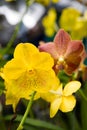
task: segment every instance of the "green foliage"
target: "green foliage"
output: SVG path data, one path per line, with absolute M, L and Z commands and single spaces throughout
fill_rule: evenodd
M 37 128 L 40 128 L 38 127 L 43 128 L 45 129 L 43 130 L 48 130 L 46 129 L 53 130 L 64 130 L 64 129 L 59 127 L 59 126 L 54 125 L 48 122 L 39 120 L 37 119 L 28 118 L 25 120 L 25 124 L 28 125 L 34 126 L 36 129 L 37 130 Z M 17 122 L 21 121 L 22 117 L 21 115 L 17 115 L 17 119 L 16 117 L 15 122 Z M 9 115 L 5 117 L 5 120 L 8 120 L 12 118 L 12 117 L 13 116 Z
M 82 130 L 86 130 L 87 128 L 87 101 L 82 98 L 81 101 L 81 120 L 82 126 Z M 87 95 L 87 82 L 85 82 L 83 90 L 84 94 Z
M 2 94 L 5 89 L 3 81 L 0 81 L 0 96 Z
M 85 48 L 87 54 L 87 38 L 84 38 L 83 41 Z M 85 65 L 87 65 L 87 57 L 84 62 Z
M 60 80 L 64 85 L 70 81 L 70 76 L 67 75 L 67 73 L 66 75 L 64 71 L 59 71 L 57 77 L 58 75 L 58 77 Z

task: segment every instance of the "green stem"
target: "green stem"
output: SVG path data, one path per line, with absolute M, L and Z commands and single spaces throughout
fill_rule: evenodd
M 16 39 L 20 26 L 21 22 L 20 23 L 16 25 L 15 29 L 13 34 L 6 47 L 2 53 L 2 55 L 6 54 L 13 44 L 15 39 Z
M 35 90 L 31 96 L 31 98 L 28 104 L 27 108 L 21 121 L 17 129 L 18 130 L 22 130 L 23 129 L 23 125 L 30 110 L 33 102 L 34 97 L 36 93 Z
M 80 88 L 79 91 L 79 92 L 84 99 L 86 102 L 87 100 L 87 98 L 84 93 Z
M 27 3 L 26 9 L 21 18 L 19 22 L 16 26 L 13 34 L 6 47 L 3 51 L 2 54 L 3 55 L 7 53 L 13 44 L 15 39 L 16 39 L 18 32 L 19 31 L 22 20 L 27 11 L 30 5 L 31 6 L 34 2 L 36 0 L 28 0 L 28 5 Z

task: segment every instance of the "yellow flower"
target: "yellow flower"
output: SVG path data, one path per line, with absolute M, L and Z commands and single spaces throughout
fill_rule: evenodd
M 46 6 L 48 6 L 51 2 L 56 3 L 60 0 L 51 0 L 53 1 L 49 0 L 36 0 L 36 2 L 40 3 Z
M 29 43 L 24 43 L 26 44 L 20 43 L 22 44 L 18 44 L 14 52 L 14 58 L 6 63 L 6 64 L 2 70 L 2 72 L 1 77 L 5 80 L 6 90 L 6 104 L 13 104 L 14 109 L 20 98 L 24 98 L 29 99 L 32 92 L 35 91 L 39 92 L 44 93 L 50 90 L 54 86 L 58 86 L 59 84 L 59 82 L 52 68 L 54 64 L 52 57 L 48 53 L 44 52 L 39 52 L 39 51 L 34 45 Z M 37 99 L 40 96 L 36 96 Z
M 71 35 L 73 39 L 84 39 L 82 38 L 87 37 L 87 11 L 85 11 L 83 16 L 78 17 L 76 20 L 73 30 L 71 31 Z M 77 34 L 78 34 L 78 35 L 77 36 Z
M 72 31 L 72 30 L 74 27 L 76 20 L 81 14 L 79 11 L 73 8 L 69 7 L 70 8 L 65 8 L 62 13 L 59 21 L 60 25 L 60 27 L 66 30 L 67 31 Z
M 22 82 L 22 79 L 18 80 L 20 79 L 16 80 L 10 80 L 4 77 L 5 83 L 4 82 L 5 86 L 6 92 L 5 90 L 6 98 L 6 105 L 11 105 L 12 103 L 14 112 L 16 107 L 16 106 L 21 98 L 24 98 L 29 100 L 31 97 L 31 95 L 33 91 L 29 89 L 30 88 L 24 85 L 24 79 Z M 37 99 L 40 98 L 40 96 L 37 92 L 34 98 L 35 101 Z M 26 84 L 27 86 L 27 83 Z
M 63 90 L 63 86 L 61 83 L 60 85 L 56 91 L 52 90 L 50 90 L 50 92 L 46 94 L 42 95 L 44 94 L 41 94 L 41 97 L 47 101 L 51 103 L 50 108 L 50 116 L 51 118 L 54 117 L 58 110 L 61 110 L 63 112 L 67 112 L 72 111 L 76 104 L 76 100 L 74 96 L 72 94 L 78 90 L 80 88 L 81 84 L 79 81 L 73 81 L 69 82 L 69 83 L 65 85 L 64 89 Z
M 64 9 L 62 13 L 60 18 L 60 22 L 58 23 L 60 23 L 60 27 L 65 29 L 65 30 L 70 32 L 72 37 L 72 39 L 84 39 L 82 38 L 87 37 L 87 10 L 83 13 L 83 17 L 82 15 L 79 11 L 73 8 L 69 8 L 71 7 Z M 67 15 L 67 19 L 66 17 Z
M 56 3 L 60 0 L 52 0 L 53 3 Z
M 51 8 L 48 12 L 48 14 L 42 19 L 42 23 L 44 27 L 45 30 L 45 34 L 50 37 L 54 35 L 55 31 L 55 24 L 57 16 L 56 12 L 54 8 Z

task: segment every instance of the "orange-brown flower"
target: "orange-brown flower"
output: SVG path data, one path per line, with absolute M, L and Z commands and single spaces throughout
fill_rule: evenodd
M 54 69 L 57 74 L 59 70 L 64 69 L 67 74 L 71 74 L 77 69 L 84 58 L 85 51 L 82 41 L 78 40 L 71 40 L 71 38 L 69 34 L 62 29 L 60 29 L 56 35 L 53 42 L 49 42 L 46 44 L 42 44 L 39 46 L 39 50 L 41 51 L 45 51 L 51 54 L 51 55 L 54 59 L 55 62 Z

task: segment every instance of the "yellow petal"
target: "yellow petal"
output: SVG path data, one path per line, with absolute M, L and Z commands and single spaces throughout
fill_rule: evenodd
M 40 69 L 39 71 L 39 69 L 35 72 L 34 76 L 28 78 L 27 82 L 28 82 L 29 89 L 32 89 L 30 90 L 36 91 L 40 93 L 45 93 L 49 91 L 51 89 L 55 87 L 58 87 L 59 85 L 59 81 L 56 76 L 53 70 L 51 69 L 47 71 L 48 70 L 44 71 L 46 70 L 42 70 Z
M 21 43 L 17 45 L 14 52 L 14 58 L 21 59 L 19 58 L 26 59 L 26 61 L 31 57 L 32 59 L 33 54 L 40 52 L 38 50 L 33 44 L 29 43 Z
M 8 82 L 5 82 L 6 90 L 6 94 L 5 92 L 6 96 L 6 105 L 12 105 L 13 107 L 14 112 L 15 110 L 15 109 L 20 99 L 20 92 L 22 91 L 17 91 L 19 90 L 15 87 L 17 86 L 13 87 L 14 85 L 10 80 L 9 84 Z M 16 91 L 15 92 L 15 90 L 16 90 Z
M 56 91 L 56 93 L 60 96 L 61 96 L 63 92 L 62 87 L 63 89 L 63 84 L 61 83 Z
M 15 111 L 15 109 L 20 99 L 21 98 L 18 98 L 11 93 L 7 92 L 6 95 L 6 105 L 12 105 L 13 107 L 13 111 Z
M 87 37 L 87 25 L 86 27 L 87 23 L 87 19 L 86 19 L 82 17 L 81 17 L 77 19 L 75 24 L 74 28 L 71 33 L 72 39 L 76 39 L 74 40 L 79 39 L 81 40 L 85 37 Z M 83 32 L 84 32 L 84 33 L 83 34 Z M 78 35 L 77 36 L 77 34 L 78 34 Z
M 56 3 L 60 0 L 52 0 L 53 3 Z
M 54 27 L 53 25 L 52 27 L 46 28 L 45 31 L 46 36 L 51 37 L 54 35 L 55 31 L 53 27 Z
M 15 49 L 14 54 L 14 59 L 10 60 L 12 61 L 6 62 L 8 63 L 4 66 L 4 70 L 3 71 L 6 77 L 10 79 L 16 79 L 21 76 L 21 74 L 25 72 L 26 71 L 28 70 L 26 69 L 32 69 L 32 60 L 35 55 L 35 54 L 39 53 L 38 49 L 32 44 L 28 43 L 24 43 L 24 45 L 22 42 L 20 45 L 19 43 Z
M 50 110 L 50 116 L 51 118 L 54 117 L 60 107 L 62 100 L 62 98 L 60 97 L 58 98 L 57 98 L 51 103 Z
M 32 56 L 32 64 L 33 68 L 45 70 L 48 70 L 53 67 L 54 63 L 54 61 L 50 54 L 45 52 L 40 52 L 36 54 L 35 54 L 33 58 Z M 38 57 L 38 61 L 37 59 Z
M 44 93 L 40 93 L 41 98 L 47 101 L 48 102 L 53 102 L 55 99 L 56 98 L 60 97 L 62 93 L 62 85 L 60 85 L 60 81 L 58 80 L 56 81 L 55 82 L 53 88 L 51 86 L 51 90 L 50 88 L 49 92 L 45 93 L 47 92 Z M 51 81 L 52 81 L 52 80 L 51 79 Z M 56 82 L 57 82 L 57 83 L 56 84 Z M 52 83 L 51 82 L 51 84 L 52 84 Z
M 23 61 L 24 60 L 20 60 L 20 61 L 16 59 L 12 59 L 11 61 L 7 62 L 7 63 L 4 67 L 3 72 L 6 78 L 7 77 L 9 79 L 18 79 L 16 78 L 20 77 L 20 75 L 26 71 L 26 66 Z
M 26 66 L 28 68 L 32 66 L 32 64 L 34 56 L 37 60 L 39 52 L 40 51 L 36 48 L 37 47 L 30 43 L 21 43 L 17 45 L 14 52 L 14 58 L 19 60 L 19 64 L 21 60 L 22 60 L 22 61 Z M 37 57 L 35 57 L 35 56 L 37 55 Z
M 21 87 L 21 84 L 16 80 L 8 80 L 8 82 L 5 82 L 6 90 L 6 94 L 5 92 L 6 96 L 6 105 L 13 105 L 14 112 L 15 110 L 15 109 L 20 99 L 21 98 L 30 99 L 29 95 L 33 94 L 31 93 L 33 92 L 26 87 L 23 87 L 23 84 Z M 38 97 L 37 97 L 35 98 L 40 98 Z
M 40 93 L 40 97 L 48 102 L 51 102 L 55 99 L 56 95 L 54 93 L 48 92 L 46 93 Z
M 67 97 L 62 97 L 62 102 L 60 106 L 60 110 L 63 112 L 67 112 L 72 111 L 76 104 L 76 100 L 74 96 L 69 96 Z
M 3 68 L 0 68 L 0 75 L 4 80 Z
M 74 28 L 76 20 L 80 15 L 81 14 L 78 10 L 71 7 L 67 8 L 65 8 L 62 12 L 59 23 L 60 23 L 60 27 L 66 30 L 66 31 L 70 31 Z M 68 15 L 69 13 L 73 15 Z M 67 15 L 67 19 L 66 17 Z
M 65 96 L 73 95 L 71 94 L 75 92 L 81 87 L 81 83 L 78 81 L 72 81 L 67 84 L 66 85 L 64 88 L 63 93 L 64 97 Z

